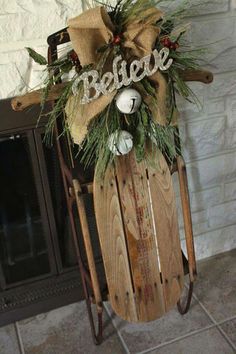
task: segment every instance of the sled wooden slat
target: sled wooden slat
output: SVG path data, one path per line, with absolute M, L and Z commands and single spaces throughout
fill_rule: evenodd
M 167 164 L 163 156 L 160 153 L 156 160 L 159 161 L 159 168 L 149 168 L 149 177 L 152 200 L 156 230 L 160 261 L 161 270 L 163 282 L 166 311 L 169 311 L 176 303 L 180 297 L 184 286 L 184 274 L 183 265 L 179 235 L 178 219 L 173 184 L 170 172 Z
M 158 264 L 158 257 L 154 229 L 150 198 L 148 191 L 148 184 L 146 170 L 144 163 L 137 164 L 133 151 L 131 153 L 116 160 L 116 172 L 120 198 L 121 208 L 123 215 L 123 220 L 127 243 L 128 252 L 136 301 L 138 320 L 140 322 L 148 322 L 162 316 L 165 312 L 165 306 L 162 286 Z
M 11 102 L 13 110 L 18 111 L 22 111 L 28 107 L 35 104 L 40 104 L 42 99 L 43 90 L 42 89 L 27 93 L 24 95 L 18 97 L 14 97 Z M 213 81 L 213 77 L 212 73 L 204 70 L 187 70 L 183 71 L 179 71 L 181 76 L 184 81 L 196 81 L 208 84 Z M 58 99 L 62 93 L 63 90 L 67 83 L 62 83 L 51 87 L 48 97 L 47 96 L 46 101 L 50 101 Z
M 97 224 L 111 304 L 115 312 L 122 318 L 131 322 L 149 322 L 162 316 L 178 303 L 184 286 L 184 276 L 181 247 L 179 237 L 177 214 L 173 185 L 168 165 L 162 155 L 156 156 L 159 163 L 155 168 L 148 166 L 143 162 L 138 164 L 133 151 L 127 155 L 116 159 L 114 166 L 109 169 L 102 181 L 95 177 L 94 184 L 94 199 Z
M 114 311 L 122 318 L 132 322 L 137 322 L 137 316 L 133 289 L 125 238 L 119 199 L 114 171 L 112 168 L 108 168 L 104 181 L 99 181 L 94 183 L 94 195 L 95 211 L 104 264 L 109 292 L 109 298 Z

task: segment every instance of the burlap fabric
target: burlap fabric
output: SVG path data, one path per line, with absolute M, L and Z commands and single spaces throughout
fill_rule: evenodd
M 114 38 L 114 26 L 109 15 L 104 7 L 97 7 L 88 10 L 78 16 L 68 21 L 68 30 L 73 47 L 79 58 L 81 65 L 84 66 L 92 63 L 97 64 L 99 57 L 98 49 L 112 42 Z M 122 35 L 123 39 L 122 44 L 125 54 L 125 59 L 136 58 L 141 58 L 151 53 L 153 49 L 160 32 L 159 28 L 154 24 L 161 19 L 163 14 L 157 8 L 151 8 L 147 13 L 146 20 L 140 21 L 138 20 L 127 24 Z M 81 105 L 75 96 L 71 96 L 66 106 L 66 112 L 68 119 L 72 138 L 76 144 L 81 144 L 86 136 L 89 124 L 98 114 L 102 112 L 113 99 L 116 93 L 116 91 L 109 95 L 102 96 L 86 105 Z M 167 107 L 166 106 L 167 84 L 162 74 L 159 71 L 149 78 L 156 87 L 156 94 L 157 104 L 148 103 L 152 112 L 153 120 L 162 125 L 166 124 Z M 148 96 L 143 98 L 148 101 Z

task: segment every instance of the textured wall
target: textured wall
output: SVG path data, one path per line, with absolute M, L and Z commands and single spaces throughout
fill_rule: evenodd
M 47 54 L 47 45 L 46 40 L 49 35 L 65 27 L 68 18 L 76 16 L 82 9 L 82 5 L 81 0 L 0 0 L 0 76 L 1 80 L 0 91 L 0 98 L 9 97 L 23 92 L 29 88 L 34 88 L 41 80 L 42 74 L 40 66 L 35 64 L 30 60 L 24 47 L 31 47 L 46 56 Z
M 192 24 L 191 37 L 192 41 L 200 46 L 209 46 L 208 57 L 210 68 L 215 74 L 215 82 L 210 86 L 205 86 L 201 84 L 192 84 L 192 87 L 202 102 L 202 108 L 198 109 L 190 104 L 182 103 L 181 128 L 190 186 L 192 211 L 197 258 L 203 258 L 236 247 L 236 58 L 236 0 L 218 0 L 204 1 L 196 0 L 192 10 L 192 17 L 188 19 Z M 76 15 L 84 8 L 80 0 L 0 0 L 0 99 L 22 93 L 29 87 L 34 89 L 42 75 L 41 68 L 29 59 L 24 47 L 29 46 L 46 55 L 46 39 L 48 35 L 64 27 L 68 18 Z M 180 214 L 180 228 L 183 235 L 183 223 Z M 179 193 L 176 187 L 178 201 Z
M 186 160 L 191 194 L 191 202 L 196 249 L 198 258 L 203 258 L 236 247 L 236 58 L 236 0 L 211 0 L 205 5 L 199 6 L 199 15 L 191 18 L 192 26 L 191 37 L 192 41 L 200 46 L 209 46 L 208 58 L 210 70 L 214 71 L 215 77 L 214 83 L 209 86 L 198 84 L 192 84 L 192 87 L 202 101 L 202 108 L 199 110 L 190 105 L 183 105 L 181 127 L 184 145 L 184 155 Z M 201 4 L 202 0 L 197 2 Z

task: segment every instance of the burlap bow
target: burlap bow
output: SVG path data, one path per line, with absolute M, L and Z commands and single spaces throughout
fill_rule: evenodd
M 79 16 L 69 20 L 68 24 L 69 26 L 68 30 L 73 47 L 78 56 L 82 66 L 98 62 L 99 56 L 98 49 L 105 45 L 113 42 L 115 29 L 113 24 L 109 15 L 104 7 L 97 7 L 86 11 Z M 153 49 L 160 32 L 159 28 L 154 24 L 162 18 L 162 13 L 154 7 L 147 12 L 146 20 L 141 21 L 139 20 L 127 24 L 122 35 L 123 39 L 122 44 L 125 54 L 127 60 L 134 57 L 141 58 L 151 53 Z M 87 133 L 89 124 L 93 118 L 103 111 L 116 95 L 116 91 L 111 94 L 102 96 L 86 105 L 81 105 L 75 96 L 71 96 L 66 105 L 66 112 L 69 122 L 70 129 L 73 140 L 77 144 L 81 144 Z M 167 84 L 162 74 L 159 71 L 149 78 L 156 87 L 156 92 L 157 104 L 153 105 L 150 101 L 149 106 L 152 112 L 153 120 L 162 125 L 166 124 L 166 98 Z M 148 97 L 144 97 L 145 101 L 148 101 Z

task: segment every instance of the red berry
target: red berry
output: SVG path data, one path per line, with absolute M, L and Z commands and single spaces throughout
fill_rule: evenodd
M 70 57 L 73 62 L 74 62 L 78 61 L 78 57 L 75 51 L 73 51 L 70 53 Z
M 114 35 L 113 44 L 117 45 L 120 44 L 121 40 L 121 36 L 120 35 L 116 35 L 115 37 Z
M 176 42 L 172 42 L 170 48 L 170 49 L 175 50 L 179 48 L 179 44 Z
M 161 42 L 162 43 L 164 47 L 166 47 L 170 48 L 171 44 L 172 43 L 168 37 L 166 37 L 162 39 Z

